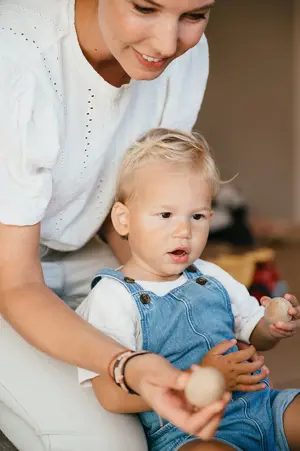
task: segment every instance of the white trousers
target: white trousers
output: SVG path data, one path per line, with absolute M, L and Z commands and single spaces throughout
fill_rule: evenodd
M 0 316 L 0 428 L 20 451 L 147 451 L 147 446 L 142 428 L 136 416 L 110 414 L 102 409 L 91 389 L 80 387 L 77 380 L 77 372 L 76 368 L 56 360 L 40 352 L 26 342 Z M 89 290 L 91 279 L 102 266 L 117 267 L 118 263 L 108 247 L 103 243 L 94 239 L 81 250 L 66 254 L 52 251 L 41 257 L 46 283 L 74 308 L 83 300 Z

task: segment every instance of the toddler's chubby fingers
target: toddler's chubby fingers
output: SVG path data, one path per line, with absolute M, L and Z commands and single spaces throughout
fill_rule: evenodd
M 266 296 L 263 296 L 260 300 L 261 305 L 265 307 L 266 307 L 269 302 L 270 302 L 271 298 Z
M 276 323 L 270 326 L 270 327 L 274 326 L 275 329 L 281 331 L 290 332 L 295 331 L 297 326 L 295 322 L 293 321 L 291 321 L 287 323 L 279 321 L 279 322 Z
M 276 334 L 278 335 L 275 335 L 275 338 L 281 339 L 285 338 L 289 338 L 294 336 L 296 332 L 294 331 L 290 332 L 286 332 L 282 331 L 282 332 Z
M 238 375 L 245 374 L 250 374 L 255 372 L 259 370 L 263 367 L 264 363 L 264 361 L 263 357 L 253 362 L 249 362 L 237 364 L 235 366 L 235 370 Z
M 243 374 L 238 376 L 237 380 L 238 384 L 249 385 L 255 385 L 260 383 L 268 376 L 269 372 L 269 371 L 266 367 L 262 367 L 262 371 L 260 373 L 256 374 Z
M 295 329 L 289 330 L 282 329 L 273 324 L 273 325 L 270 326 L 271 333 L 274 338 L 279 339 L 293 337 L 291 336 L 295 335 L 296 331 Z
M 290 315 L 295 319 L 300 319 L 300 307 L 296 308 L 295 307 L 288 309 L 289 316 Z
M 296 296 L 290 294 L 286 294 L 285 296 L 284 294 L 284 298 L 289 301 L 292 305 L 293 307 L 297 307 L 300 306 L 300 302 L 298 300 Z
M 252 346 L 249 346 L 244 349 L 225 355 L 224 358 L 226 360 L 231 362 L 229 363 L 241 363 L 250 360 L 252 360 L 252 357 L 256 354 L 256 350 L 254 346 L 250 345 Z

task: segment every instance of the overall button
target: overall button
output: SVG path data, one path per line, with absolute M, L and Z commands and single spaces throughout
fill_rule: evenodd
M 135 284 L 135 280 L 129 277 L 125 277 L 124 280 L 125 282 L 133 284 L 134 282 Z
M 196 279 L 196 283 L 197 283 L 203 286 L 207 283 L 207 279 L 204 277 L 200 277 Z
M 149 304 L 151 301 L 151 299 L 149 295 L 145 293 L 142 293 L 140 297 L 141 302 L 144 304 Z
M 187 267 L 186 270 L 187 271 L 192 273 L 196 273 L 197 271 L 196 267 L 193 265 L 191 265 Z

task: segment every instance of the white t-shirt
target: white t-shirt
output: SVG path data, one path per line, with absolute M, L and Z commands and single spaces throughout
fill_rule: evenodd
M 161 126 L 190 130 L 195 123 L 205 90 L 208 73 L 208 49 L 205 37 L 192 49 L 172 63 L 158 79 L 151 81 L 133 81 L 119 88 L 113 87 L 101 78 L 83 56 L 78 42 L 74 24 L 74 0 L 0 0 L 0 131 L 1 141 L 0 164 L 0 223 L 19 225 L 31 225 L 41 221 L 41 243 L 58 250 L 72 250 L 82 247 L 97 231 L 110 210 L 114 195 L 116 173 L 120 158 L 124 152 L 134 141 L 151 128 Z
M 135 350 L 141 349 L 142 343 L 142 333 L 140 325 L 140 315 L 135 300 L 125 287 L 118 281 L 105 277 L 95 287 L 77 309 L 77 313 L 95 327 L 122 344 L 126 347 Z M 229 295 L 235 322 L 235 335 L 237 339 L 248 343 L 252 332 L 257 324 L 264 314 L 264 307 L 260 306 L 256 299 L 250 295 L 246 287 L 238 282 L 226 272 L 215 264 L 198 259 L 195 264 L 204 275 L 212 276 L 223 284 Z M 163 282 L 155 282 L 137 281 L 145 290 L 153 292 L 158 295 L 162 296 L 177 287 L 185 283 L 186 278 L 184 274 L 175 281 Z M 78 368 L 79 382 L 84 385 L 89 384 L 89 380 L 99 375 L 84 369 Z

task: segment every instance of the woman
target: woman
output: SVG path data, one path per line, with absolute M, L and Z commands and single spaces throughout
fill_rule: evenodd
M 74 307 L 87 295 L 91 278 L 103 266 L 111 266 L 125 261 L 128 254 L 127 245 L 118 238 L 106 218 L 113 200 L 115 175 L 119 159 L 130 144 L 145 131 L 157 125 L 188 130 L 193 126 L 202 100 L 208 73 L 208 51 L 204 34 L 213 0 L 27 0 L 2 0 L 0 8 L 0 88 L 1 92 L 0 125 L 2 141 L 0 160 L 0 292 L 1 323 L 0 356 L 1 400 L 9 412 L 15 411 L 19 419 L 34 429 L 23 434 L 18 424 L 18 434 L 12 433 L 10 425 L 1 424 L 20 449 L 73 449 L 120 449 L 112 423 L 119 428 L 127 421 L 126 426 L 131 441 L 128 449 L 142 450 L 144 443 L 132 420 L 120 418 L 108 423 L 108 416 L 96 408 L 99 422 L 91 425 L 89 412 L 96 409 L 93 397 L 87 398 L 75 383 L 73 369 L 47 356 L 97 372 L 106 371 L 113 356 L 122 351 L 122 347 L 81 320 L 60 298 Z M 226 402 L 211 406 L 199 413 L 193 414 L 185 410 L 174 390 L 182 387 L 181 373 L 156 355 L 134 357 L 128 366 L 126 377 L 130 387 L 143 395 L 157 412 L 184 429 L 205 439 L 212 437 Z M 105 241 L 92 239 L 102 225 L 101 234 Z M 34 436 L 30 447 L 24 441 L 30 432 Z

